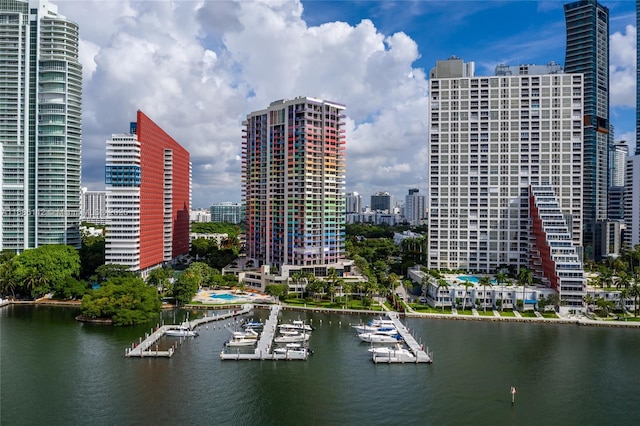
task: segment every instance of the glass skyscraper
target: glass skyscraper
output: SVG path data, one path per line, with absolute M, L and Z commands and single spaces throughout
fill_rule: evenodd
M 594 0 L 584 0 L 564 5 L 566 25 L 566 44 L 565 73 L 582 73 L 584 77 L 584 95 L 583 186 L 584 204 L 583 217 L 585 226 L 584 237 L 585 253 L 587 257 L 598 257 L 597 243 L 598 223 L 607 219 L 608 155 L 610 139 L 609 127 L 609 10 Z
M 21 251 L 47 244 L 68 244 L 79 248 L 81 149 L 82 75 L 82 68 L 78 58 L 79 26 L 57 13 L 57 7 L 45 0 L 0 0 L 0 114 L 2 121 L 0 128 L 0 174 L 2 218 L 0 225 L 0 248 Z

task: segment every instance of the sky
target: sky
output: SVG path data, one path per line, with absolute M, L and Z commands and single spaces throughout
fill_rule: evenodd
M 492 75 L 496 65 L 564 63 L 565 35 L 563 1 L 367 1 L 202 1 L 54 0 L 59 12 L 80 25 L 80 59 L 83 65 L 83 160 L 82 185 L 92 190 L 104 190 L 105 145 L 112 134 L 127 132 L 139 108 L 189 151 L 193 167 L 193 208 L 204 208 L 221 201 L 241 201 L 241 160 L 242 122 L 250 112 L 266 108 L 274 100 L 308 96 L 345 104 L 347 172 L 346 191 L 361 193 L 364 205 L 370 204 L 370 195 L 381 190 L 391 193 L 395 201 L 402 202 L 409 188 L 417 188 L 426 195 L 427 153 L 428 72 L 438 61 L 454 55 L 476 63 L 476 75 Z M 615 129 L 615 140 L 626 140 L 635 147 L 636 40 L 635 1 L 602 1 L 610 11 L 610 117 Z

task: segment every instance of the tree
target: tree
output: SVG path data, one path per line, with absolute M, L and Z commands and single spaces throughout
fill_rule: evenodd
M 439 279 L 438 280 L 438 284 L 436 290 L 436 296 L 439 301 L 440 299 L 440 289 L 443 288 L 446 290 L 450 289 L 449 288 L 449 284 L 445 279 L 441 278 Z M 444 314 L 444 300 L 441 300 L 442 311 Z
M 620 305 L 622 312 L 624 321 L 625 320 L 626 322 L 626 307 L 625 302 L 626 300 L 629 296 L 629 289 L 625 287 L 620 290 Z
M 474 286 L 473 282 L 472 284 L 467 278 L 463 284 L 465 288 L 465 293 L 464 297 L 462 301 L 463 305 L 463 311 L 465 310 L 466 306 L 466 302 L 468 293 L 468 289 L 471 287 L 472 289 Z
M 82 244 L 79 253 L 81 266 L 80 277 L 84 279 L 87 279 L 93 275 L 98 267 L 105 264 L 105 239 L 104 235 L 97 236 L 93 236 L 83 232 L 81 240 Z
M 481 276 L 479 280 L 479 285 L 483 286 L 484 298 L 484 302 L 483 304 L 485 314 L 486 312 L 486 301 L 487 297 L 486 288 L 487 286 L 491 286 L 491 282 L 489 277 L 487 276 Z
M 141 324 L 148 322 L 156 318 L 161 308 L 160 298 L 155 288 L 150 287 L 139 277 L 131 276 L 127 277 L 115 277 L 107 279 L 98 289 L 85 294 L 82 300 L 82 315 L 88 318 L 111 319 L 116 326 Z
M 94 275 L 89 279 L 93 282 L 97 282 L 100 283 L 106 281 L 111 278 L 127 278 L 136 277 L 138 274 L 131 271 L 129 267 L 125 265 L 117 264 L 110 264 L 112 263 L 99 266 L 96 270 Z
M 49 292 L 53 284 L 63 281 L 70 277 L 77 277 L 80 271 L 80 259 L 78 253 L 73 247 L 65 245 L 46 245 L 33 249 L 27 250 L 12 259 L 12 271 L 13 279 L 17 286 L 21 286 L 30 293 L 34 299 Z
M 288 285 L 286 284 L 270 284 L 265 287 L 265 293 L 281 300 L 288 294 Z
M 531 286 L 533 281 L 533 271 L 525 267 L 523 267 L 519 270 L 517 279 L 519 284 L 523 286 L 523 291 L 522 306 L 524 312 L 525 302 L 525 297 L 526 299 L 525 293 L 527 285 Z
M 510 282 L 507 276 L 508 275 L 501 271 L 496 274 L 496 281 L 498 286 L 500 286 L 501 290 L 501 297 L 500 306 L 502 312 L 504 308 L 504 283 Z
M 188 304 L 193 298 L 197 291 L 202 278 L 194 271 L 186 270 L 177 277 L 174 283 L 172 291 L 172 297 L 176 300 L 177 304 Z
M 558 308 L 560 304 L 560 299 L 559 294 L 554 292 L 550 294 L 547 298 L 547 300 L 548 304 L 554 306 L 554 309 L 557 313 Z
M 86 282 L 76 279 L 72 277 L 67 277 L 65 280 L 57 282 L 53 284 L 52 289 L 54 292 L 54 297 L 57 298 L 66 300 L 82 298 L 86 293 L 90 291 L 87 286 Z
M 640 298 L 640 284 L 637 280 L 630 286 L 629 291 L 629 296 L 634 298 L 634 317 L 637 317 L 638 311 L 638 302 Z
M 587 305 L 587 309 L 588 311 L 591 310 L 591 306 L 595 303 L 595 300 L 592 295 L 588 294 L 586 294 L 584 298 L 584 300 Z
M 171 291 L 171 283 L 170 279 L 172 278 L 174 273 L 173 269 L 169 268 L 157 268 L 152 270 L 147 278 L 147 283 L 157 289 L 161 295 L 165 295 Z

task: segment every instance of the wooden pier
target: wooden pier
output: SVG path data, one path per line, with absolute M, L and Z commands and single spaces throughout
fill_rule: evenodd
M 178 343 L 181 343 L 185 337 L 181 337 L 179 342 L 177 342 L 167 350 L 159 351 L 157 343 L 161 338 L 165 336 L 166 332 L 171 329 L 186 328 L 193 330 L 203 324 L 214 321 L 218 321 L 249 313 L 252 309 L 252 305 L 248 304 L 243 306 L 241 310 L 229 310 L 227 313 L 210 315 L 191 321 L 186 321 L 181 324 L 167 325 L 157 326 L 155 330 L 152 329 L 150 333 L 146 333 L 144 339 L 141 338 L 138 344 L 132 344 L 131 348 L 125 348 L 125 357 L 171 357 L 175 352 Z
M 431 363 L 433 359 L 432 357 L 432 353 L 424 350 L 424 346 L 420 345 L 400 320 L 398 312 L 387 312 L 387 316 L 393 321 L 396 329 L 401 336 L 402 336 L 412 355 L 399 353 L 377 354 L 374 353 L 372 357 L 374 363 Z

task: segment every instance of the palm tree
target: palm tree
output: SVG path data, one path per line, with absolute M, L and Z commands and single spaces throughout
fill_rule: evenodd
M 464 284 L 465 290 L 465 295 L 463 299 L 463 311 L 465 310 L 466 306 L 466 301 L 469 287 L 474 287 L 474 284 L 472 283 L 467 279 L 466 279 Z
M 519 270 L 517 279 L 519 284 L 523 285 L 523 292 L 522 307 L 524 312 L 525 302 L 525 293 L 527 285 L 531 286 L 533 279 L 533 271 L 525 267 L 523 267 Z
M 496 276 L 496 281 L 499 286 L 501 286 L 501 311 L 503 311 L 504 303 L 504 286 L 501 284 L 508 282 L 508 279 L 507 275 L 503 272 L 498 272 Z
M 436 288 L 436 300 L 439 300 L 441 303 L 443 313 L 444 311 L 444 302 L 440 296 L 440 289 L 443 288 L 446 290 L 450 289 L 449 288 L 449 284 L 445 279 L 441 278 L 437 280 L 438 284 Z
M 620 294 L 620 305 L 622 310 L 623 316 L 623 318 L 626 322 L 626 307 L 625 302 L 629 295 L 629 289 L 625 287 L 621 289 Z
M 629 296 L 633 297 L 634 299 L 634 317 L 637 317 L 638 311 L 638 301 L 640 298 L 640 284 L 636 279 L 629 289 Z
M 487 286 L 491 286 L 491 282 L 489 277 L 488 276 L 484 276 L 479 279 L 479 283 L 483 288 L 484 295 L 483 304 L 484 312 L 486 313 L 486 304 L 487 297 L 486 288 Z
M 592 306 L 595 301 L 595 300 L 592 295 L 588 294 L 586 294 L 584 298 L 584 300 L 587 305 L 587 308 L 588 312 L 591 308 L 591 304 Z

